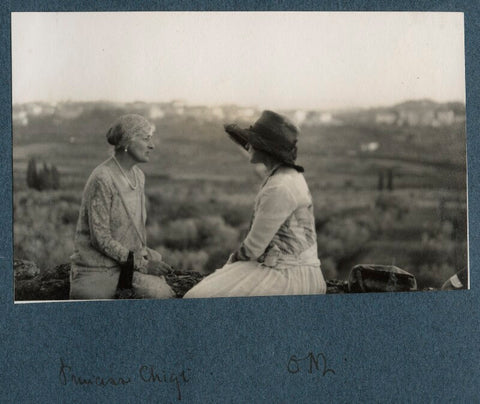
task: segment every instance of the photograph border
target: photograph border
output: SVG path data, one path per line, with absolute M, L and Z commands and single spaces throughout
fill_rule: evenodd
M 0 172 L 4 181 L 0 182 L 2 194 L 0 214 L 4 230 L 0 237 L 0 274 L 3 326 L 0 332 L 3 350 L 1 402 L 185 402 L 189 403 L 226 402 L 395 402 L 402 401 L 433 402 L 469 402 L 478 397 L 479 300 L 475 274 L 478 263 L 479 205 L 479 119 L 476 113 L 480 105 L 479 92 L 478 54 L 480 6 L 464 1 L 446 2 L 424 1 L 420 5 L 407 1 L 344 2 L 326 1 L 318 3 L 286 1 L 275 7 L 261 7 L 255 2 L 231 3 L 211 2 L 200 5 L 192 3 L 123 1 L 103 2 L 70 0 L 45 2 L 41 7 L 37 1 L 13 1 L 1 7 L 3 49 L 1 53 L 3 85 L 0 95 L 3 102 Z M 272 297 L 152 301 L 83 302 L 34 305 L 14 305 L 12 226 L 12 161 L 10 13 L 16 11 L 127 11 L 131 10 L 154 11 L 192 10 L 201 11 L 291 10 L 318 11 L 445 11 L 465 12 L 466 102 L 470 290 L 444 292 Z M 77 383 L 80 379 L 95 381 L 91 383 Z M 130 382 L 113 384 L 121 378 Z

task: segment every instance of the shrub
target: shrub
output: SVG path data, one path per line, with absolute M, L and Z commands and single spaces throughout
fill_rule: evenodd
M 208 274 L 213 272 L 217 269 L 221 268 L 227 261 L 230 255 L 233 251 L 224 249 L 226 248 L 215 248 L 209 253 L 209 257 L 204 267 L 204 272 Z
M 340 218 L 329 221 L 322 230 L 317 236 L 317 241 L 321 257 L 324 258 L 330 258 L 337 263 L 340 261 L 353 256 L 357 253 L 363 250 L 364 245 L 368 242 L 371 236 L 369 229 L 365 226 L 357 222 L 351 218 Z
M 331 257 L 328 257 L 321 260 L 321 269 L 325 279 L 326 280 L 338 279 L 339 276 L 337 270 L 336 265 L 334 261 Z
M 166 225 L 162 236 L 164 245 L 169 248 L 176 249 L 182 249 L 195 248 L 199 246 L 199 232 L 197 228 L 196 220 L 191 218 L 187 219 L 179 219 L 171 221 Z
M 14 194 L 14 257 L 35 262 L 39 268 L 46 269 L 66 262 L 73 251 L 74 243 L 75 226 L 79 209 L 79 202 L 70 202 L 72 195 L 64 192 L 44 192 L 40 193 L 29 191 Z
M 201 251 L 179 250 L 171 249 L 163 246 L 159 246 L 155 248 L 162 254 L 163 260 L 173 267 L 175 269 L 185 271 L 196 271 L 202 273 L 204 273 L 205 264 L 209 258 L 207 252 L 200 250 Z
M 233 227 L 237 228 L 241 226 L 246 223 L 249 223 L 252 213 L 252 206 L 243 206 L 235 205 L 233 206 L 228 206 L 223 210 L 222 216 L 226 224 Z
M 456 269 L 451 265 L 447 263 L 442 263 L 438 264 L 424 264 L 417 268 L 412 271 L 416 278 L 419 290 L 427 287 L 440 288 L 446 280 L 455 274 L 458 269 Z
M 408 213 L 408 202 L 403 198 L 399 196 L 394 194 L 390 194 L 380 193 L 375 201 L 375 207 L 380 209 L 384 211 L 389 210 L 403 210 Z
M 405 214 L 407 214 L 409 210 L 409 206 L 408 201 L 398 195 L 381 193 L 375 200 L 375 207 L 383 212 L 394 212 L 396 219 L 401 220 Z
M 218 216 L 208 216 L 197 220 L 199 242 L 199 246 L 204 247 L 208 247 L 210 246 L 217 247 L 221 246 L 226 249 L 231 251 L 238 243 L 238 231 L 227 225 L 222 217 Z
M 423 233 L 421 240 L 416 247 L 411 249 L 409 256 L 410 261 L 413 268 L 412 271 L 417 278 L 420 287 L 431 286 L 438 287 L 451 276 L 467 264 L 467 250 L 466 243 L 461 242 L 457 242 L 451 237 L 454 230 L 452 223 L 448 222 L 443 222 L 429 232 L 431 233 Z

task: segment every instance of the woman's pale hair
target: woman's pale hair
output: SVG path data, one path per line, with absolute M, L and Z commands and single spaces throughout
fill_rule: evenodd
M 127 114 L 118 118 L 111 126 L 106 135 L 107 141 L 117 149 L 126 148 L 131 140 L 136 137 L 151 134 L 154 130 L 154 125 L 142 116 L 137 114 Z

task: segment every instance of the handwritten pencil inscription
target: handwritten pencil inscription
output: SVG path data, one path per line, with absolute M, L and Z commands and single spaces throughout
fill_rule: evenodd
M 76 372 L 72 366 L 60 358 L 59 379 L 60 384 L 65 386 L 69 385 L 76 386 L 95 386 L 102 387 L 113 386 L 118 387 L 137 382 L 164 385 L 175 385 L 177 401 L 181 401 L 182 397 L 182 387 L 190 381 L 187 373 L 192 370 L 190 368 L 182 369 L 179 371 L 172 371 L 163 369 L 159 370 L 152 365 L 141 365 L 136 372 L 129 375 L 83 375 Z
M 320 353 L 316 354 L 310 351 L 306 356 L 302 357 L 298 357 L 295 355 L 290 355 L 287 365 L 287 369 L 289 373 L 294 374 L 301 372 L 306 372 L 310 374 L 317 373 L 321 375 L 322 377 L 328 374 L 335 374 L 334 369 L 330 368 L 327 362 L 327 358 L 324 353 Z

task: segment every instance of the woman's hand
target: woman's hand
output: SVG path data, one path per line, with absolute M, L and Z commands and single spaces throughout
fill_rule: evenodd
M 146 255 L 148 260 L 155 261 L 162 261 L 163 259 L 161 254 L 155 250 L 148 248 L 144 248 L 145 254 L 143 255 Z
M 165 275 L 169 273 L 174 270 L 168 264 L 163 261 L 155 261 L 151 260 L 153 261 L 148 261 L 148 265 L 147 270 L 148 274 L 159 276 Z
M 141 252 L 134 252 L 134 269 L 142 273 L 147 273 L 148 271 L 148 261 L 144 255 L 143 256 L 143 251 L 139 251 Z
M 234 263 L 238 261 L 249 261 L 250 259 L 246 251 L 246 249 L 243 243 L 242 243 L 240 247 L 235 251 L 231 254 L 226 264 L 230 264 Z
M 231 253 L 225 265 L 228 265 L 233 263 L 237 261 L 237 259 L 235 257 L 235 253 Z

